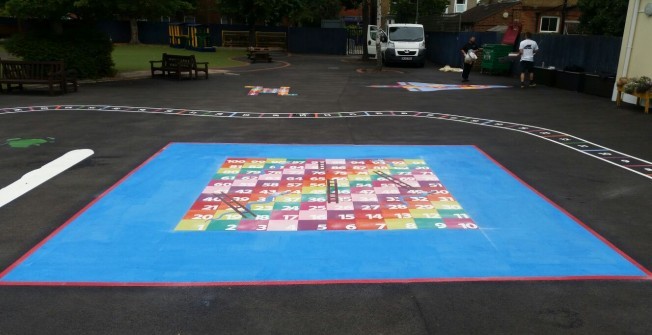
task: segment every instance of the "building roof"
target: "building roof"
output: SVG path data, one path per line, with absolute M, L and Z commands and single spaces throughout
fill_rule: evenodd
M 495 3 L 485 4 L 480 4 L 462 13 L 461 21 L 464 23 L 474 23 L 482 20 L 486 18 L 502 12 L 516 5 L 520 4 L 521 1 L 517 0 L 508 0 Z

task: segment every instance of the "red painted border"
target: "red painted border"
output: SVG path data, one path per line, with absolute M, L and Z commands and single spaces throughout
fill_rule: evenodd
M 286 281 L 262 281 L 240 282 L 180 282 L 176 283 L 160 282 L 121 282 L 117 283 L 107 282 L 0 282 L 0 286 L 37 286 L 60 287 L 216 287 L 239 286 L 281 286 L 304 285 L 332 285 L 355 284 L 404 284 L 427 283 L 454 283 L 477 282 L 527 282 L 544 281 L 548 282 L 553 281 L 592 281 L 596 280 L 611 281 L 652 281 L 652 277 L 648 276 L 560 276 L 556 277 L 494 277 L 472 278 L 418 278 L 412 279 L 344 280 L 308 280 Z
M 32 282 L 0 282 L 0 286 L 38 286 L 61 287 L 213 287 L 236 286 L 276 286 L 309 285 L 365 284 L 397 284 L 430 283 L 486 282 L 576 281 L 591 280 L 638 281 L 652 281 L 652 273 L 619 249 L 576 217 L 574 216 L 528 184 L 481 149 L 475 145 L 446 145 L 450 146 L 470 146 L 474 148 L 484 156 L 519 182 L 566 215 L 609 247 L 644 272 L 647 276 L 561 276 L 539 277 L 493 277 L 471 278 L 432 278 L 360 280 L 315 280 L 281 281 L 222 282 L 160 282 Z M 88 204 L 20 258 L 0 274 L 0 280 L 96 203 L 159 155 L 174 142 L 165 146 L 130 172 Z M 256 143 L 231 143 L 251 145 Z M 276 144 L 262 143 L 261 145 L 278 145 Z M 199 145 L 208 143 L 194 142 Z M 315 144 L 297 144 L 308 146 Z
M 5 276 L 29 257 L 60 232 L 95 204 L 125 181 L 131 176 L 163 152 L 172 143 L 169 143 L 153 155 L 115 183 L 115 184 L 103 192 L 96 198 L 84 207 L 64 223 L 51 233 L 43 240 L 33 247 L 25 254 L 12 264 L 6 269 L 0 273 L 0 280 L 2 280 Z M 0 282 L 1 287 L 5 282 Z

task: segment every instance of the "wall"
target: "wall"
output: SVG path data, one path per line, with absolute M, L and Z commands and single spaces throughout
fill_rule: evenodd
M 564 1 L 565 0 L 522 0 L 523 4 L 527 6 L 538 7 L 550 7 L 559 6 L 563 5 Z M 567 0 L 567 5 L 570 6 L 574 6 L 578 4 L 578 0 Z
M 604 76 L 613 76 L 617 71 L 621 37 L 597 36 L 562 35 L 554 34 L 536 34 L 532 37 L 539 45 L 540 51 L 535 58 L 535 63 L 538 67 L 544 62 L 546 67 L 553 66 L 558 69 L 563 69 L 568 66 L 580 66 L 588 73 Z M 440 65 L 449 65 L 455 67 L 461 67 L 462 61 L 459 50 L 468 40 L 470 36 L 476 36 L 476 41 L 479 45 L 500 43 L 503 34 L 492 32 L 465 32 L 459 33 L 437 32 L 427 32 L 427 55 L 429 60 Z
M 473 27 L 473 31 L 486 31 L 496 26 L 506 26 L 514 22 L 519 17 L 516 17 L 521 10 L 521 5 L 517 4 L 510 8 L 485 18 L 475 23 Z M 507 18 L 502 17 L 504 12 L 510 13 Z
M 618 77 L 624 77 L 644 76 L 652 77 L 652 61 L 650 61 L 652 53 L 652 46 L 650 39 L 652 32 L 652 18 L 643 13 L 645 5 L 651 1 L 645 0 L 630 0 L 624 34 L 621 47 L 620 58 L 618 69 Z M 627 51 L 629 47 L 630 34 L 632 39 L 631 50 L 631 57 L 627 58 Z M 625 96 L 627 102 L 636 102 L 631 96 Z M 636 18 L 634 30 L 632 35 L 630 32 L 634 18 Z M 639 8 L 638 12 L 634 13 L 634 4 L 639 3 Z M 615 88 L 614 90 L 614 101 L 615 99 Z M 624 68 L 627 64 L 627 69 Z

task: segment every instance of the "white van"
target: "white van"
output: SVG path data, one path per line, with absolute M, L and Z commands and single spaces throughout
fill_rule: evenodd
M 389 24 L 387 28 L 387 32 L 380 30 L 381 48 L 383 63 L 410 63 L 415 64 L 421 67 L 425 65 L 426 56 L 425 37 L 423 25 L 419 24 L 400 24 Z M 371 56 L 376 56 L 376 35 L 379 30 L 377 26 L 373 25 L 369 25 L 367 39 L 368 54 Z

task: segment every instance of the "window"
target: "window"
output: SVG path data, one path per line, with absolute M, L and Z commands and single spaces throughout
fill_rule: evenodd
M 571 20 L 567 20 L 569 21 L 565 21 L 564 33 L 570 35 L 575 35 L 580 34 L 580 31 L 579 26 L 580 22 L 579 21 Z
M 541 22 L 539 31 L 542 33 L 557 33 L 559 30 L 559 17 L 545 16 L 541 17 Z
M 467 7 L 467 0 L 456 0 L 455 11 L 455 13 L 460 13 L 466 11 Z

